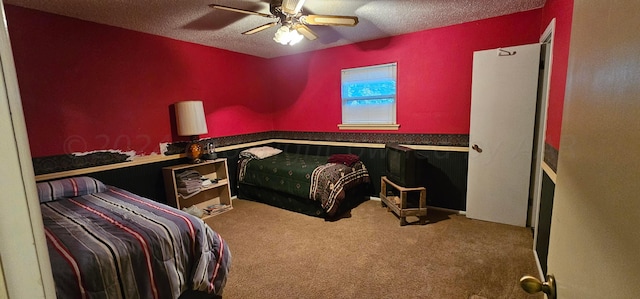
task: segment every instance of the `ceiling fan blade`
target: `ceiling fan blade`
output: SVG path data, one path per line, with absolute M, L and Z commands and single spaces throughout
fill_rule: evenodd
M 229 11 L 246 14 L 262 16 L 263 17 L 272 18 L 276 18 L 274 15 L 257 12 L 253 11 L 247 10 L 231 7 L 220 5 L 210 4 L 209 7 L 216 9 L 224 10 Z
M 357 17 L 353 16 L 343 16 L 321 15 L 308 15 L 300 17 L 300 21 L 305 24 L 310 25 L 314 25 L 337 26 L 353 26 L 357 25 L 359 21 Z
M 272 23 L 268 23 L 255 28 L 242 33 L 244 35 L 249 35 L 265 30 L 270 28 L 278 24 L 278 22 L 274 22 Z
M 281 7 L 283 12 L 291 15 L 295 15 L 299 13 L 300 12 L 305 1 L 306 0 L 283 0 L 282 3 Z
M 309 40 L 314 40 L 318 38 L 318 35 L 310 29 L 310 28 L 303 24 L 299 24 L 299 23 L 293 26 L 294 30 L 295 29 L 302 35 Z

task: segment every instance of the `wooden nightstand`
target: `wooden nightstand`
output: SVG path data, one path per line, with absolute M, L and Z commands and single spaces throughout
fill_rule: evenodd
M 188 208 L 194 205 L 202 210 L 211 210 L 202 216 L 203 220 L 229 210 L 232 209 L 231 196 L 228 175 L 227 160 L 223 158 L 205 161 L 197 164 L 184 164 L 166 167 L 163 168 L 163 176 L 168 203 L 173 206 L 179 209 Z M 176 179 L 176 175 L 188 170 L 195 170 L 205 179 L 212 181 L 212 184 L 208 185 L 202 187 L 199 192 L 186 195 L 178 191 L 178 184 Z

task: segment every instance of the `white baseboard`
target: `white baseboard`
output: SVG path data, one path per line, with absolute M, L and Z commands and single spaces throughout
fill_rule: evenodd
M 542 281 L 546 281 L 546 279 L 543 273 L 543 272 L 539 258 L 536 250 L 534 248 L 533 252 L 536 263 L 538 270 L 538 279 L 539 277 Z M 535 244 L 534 245 L 535 247 Z

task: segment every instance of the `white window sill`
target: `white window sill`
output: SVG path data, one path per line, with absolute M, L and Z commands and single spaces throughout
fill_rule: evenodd
M 338 128 L 341 130 L 398 130 L 400 125 L 398 124 L 338 124 Z

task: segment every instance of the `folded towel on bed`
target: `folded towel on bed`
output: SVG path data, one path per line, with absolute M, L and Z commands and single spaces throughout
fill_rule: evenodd
M 352 166 L 356 162 L 360 161 L 359 156 L 358 156 L 354 154 L 334 154 L 329 157 L 327 162 L 332 163 L 343 164 L 348 166 Z
M 267 158 L 273 156 L 282 152 L 282 150 L 267 146 L 264 146 L 260 147 L 255 147 L 251 148 L 241 151 L 240 156 L 241 157 L 251 158 L 258 159 L 262 159 Z

